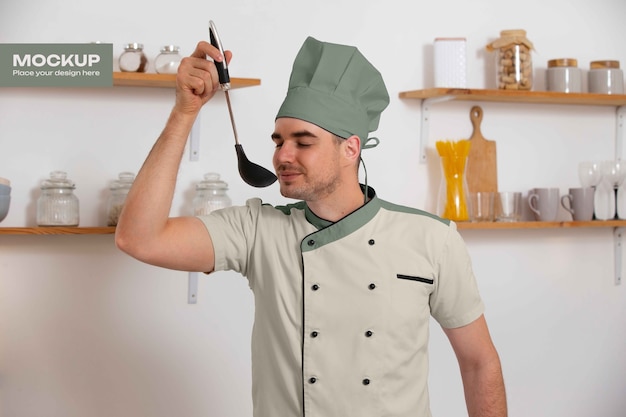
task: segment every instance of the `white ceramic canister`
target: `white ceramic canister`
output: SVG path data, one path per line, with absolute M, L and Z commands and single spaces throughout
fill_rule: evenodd
M 602 61 L 592 61 L 590 64 L 590 69 L 588 73 L 588 91 L 591 93 L 606 94 L 624 94 L 624 77 L 622 69 L 621 71 L 619 61 L 609 60 Z
M 577 66 L 577 60 L 570 58 L 548 60 L 548 68 L 546 72 L 546 86 L 548 91 L 571 93 L 578 93 L 582 92 L 582 72 Z
M 467 71 L 466 42 L 466 38 L 443 38 L 439 37 L 434 40 L 434 73 L 435 87 L 442 88 L 466 88 L 467 84 Z

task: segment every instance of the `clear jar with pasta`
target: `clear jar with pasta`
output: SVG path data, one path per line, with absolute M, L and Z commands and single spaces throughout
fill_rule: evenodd
M 72 181 L 67 178 L 67 173 L 63 171 L 54 171 L 50 173 L 50 178 L 43 181 L 41 185 L 41 193 L 37 201 L 37 213 L 36 218 L 38 226 L 79 226 L 79 203 L 78 199 L 74 193 L 75 185 Z
M 131 172 L 120 172 L 117 180 L 112 181 L 110 188 L 110 194 L 107 203 L 107 226 L 116 226 L 128 193 L 132 185 L 135 178 L 135 174 Z
M 194 215 L 207 215 L 213 211 L 231 206 L 232 203 L 230 198 L 227 194 L 228 184 L 220 179 L 220 175 L 217 173 L 206 173 L 204 176 L 204 180 L 199 182 L 196 186 L 196 194 L 193 200 L 193 211 Z
M 487 51 L 495 51 L 496 67 L 496 84 L 498 89 L 513 90 L 531 90 L 533 85 L 533 69 L 531 53 L 533 49 L 533 44 L 527 39 L 525 30 L 503 30 L 500 34 L 500 38 L 487 45 Z

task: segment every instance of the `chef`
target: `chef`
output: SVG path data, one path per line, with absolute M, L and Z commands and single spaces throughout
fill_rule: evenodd
M 205 216 L 169 218 L 176 176 L 189 132 L 199 111 L 220 86 L 213 61 L 230 60 L 230 51 L 223 55 L 208 43 L 200 42 L 192 55 L 182 61 L 178 72 L 176 101 L 168 121 L 133 184 L 118 223 L 115 240 L 119 248 L 142 261 L 167 268 L 191 271 L 235 270 L 247 278 L 255 300 L 255 318 L 252 336 L 252 391 L 254 417 L 383 417 L 430 417 L 428 394 L 428 328 L 431 315 L 442 326 L 458 358 L 470 417 L 505 417 L 507 410 L 500 360 L 491 340 L 468 253 L 454 223 L 416 209 L 393 204 L 378 197 L 374 189 L 357 179 L 362 150 L 375 146 L 379 140 L 368 135 L 378 128 L 380 116 L 390 100 L 381 74 L 355 47 L 324 42 L 308 37 L 296 56 L 284 102 L 278 112 L 272 137 L 276 147 L 273 162 L 282 195 L 298 201 L 277 207 L 250 198 L 244 206 L 222 209 Z

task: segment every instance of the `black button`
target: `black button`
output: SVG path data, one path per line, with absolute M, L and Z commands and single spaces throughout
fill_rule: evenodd
M 365 336 L 367 337 L 371 337 L 373 334 L 374 333 L 370 330 L 369 330 L 365 332 Z
M 377 287 L 376 286 L 374 283 L 370 283 L 372 284 L 369 284 L 368 288 L 371 290 L 373 290 Z
M 309 378 L 308 382 L 312 384 L 315 384 L 316 382 L 316 378 L 314 377 L 310 377 L 312 378 Z
M 319 333 L 317 331 L 313 331 L 312 333 L 311 331 L 311 337 L 315 338 L 316 337 L 317 337 Z
M 364 386 L 365 384 L 366 386 L 370 384 L 371 380 L 370 382 L 370 379 L 366 378 L 365 379 L 364 378 L 362 382 Z
M 317 284 L 313 284 L 315 285 L 312 285 L 311 289 L 314 291 L 317 291 L 319 289 L 319 285 Z
M 311 239 L 307 242 L 308 246 L 313 246 L 315 244 L 315 240 Z
M 373 245 L 375 244 L 375 240 L 374 239 L 370 239 L 368 242 L 369 245 Z

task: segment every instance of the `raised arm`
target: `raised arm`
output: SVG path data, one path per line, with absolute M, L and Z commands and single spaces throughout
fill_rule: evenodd
M 222 57 L 219 51 L 207 42 L 200 42 L 191 56 L 184 58 L 179 67 L 176 80 L 176 101 L 165 127 L 153 147 L 138 174 L 129 192 L 117 225 L 115 239 L 116 245 L 123 251 L 139 260 L 150 264 L 172 269 L 208 272 L 214 270 L 214 253 L 211 239 L 202 222 L 194 217 L 169 217 L 179 168 L 186 142 L 194 122 L 202 106 L 211 99 L 219 87 L 218 75 L 214 64 L 207 56 L 216 61 L 226 60 L 230 62 L 231 53 L 226 51 L 226 57 Z
M 477 320 L 465 326 L 453 329 L 443 329 L 449 340 L 456 354 L 459 364 L 464 387 L 465 396 L 469 417 L 507 417 L 507 407 L 505 390 L 499 357 L 491 339 L 484 316 L 481 315 Z

